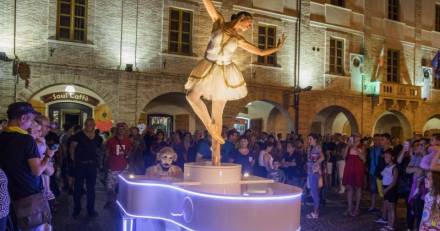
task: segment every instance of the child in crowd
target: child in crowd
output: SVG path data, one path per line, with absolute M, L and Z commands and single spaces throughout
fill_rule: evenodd
M 382 216 L 383 216 L 382 220 L 387 221 L 387 225 L 381 229 L 381 231 L 394 230 L 395 218 L 396 209 L 395 205 L 398 199 L 397 188 L 398 170 L 396 166 L 396 157 L 392 150 L 390 149 L 385 151 L 384 155 L 384 159 L 386 164 L 385 168 L 381 171 L 382 179 L 382 188 L 384 195 L 384 210 Z
M 283 170 L 281 168 L 280 170 L 281 162 L 277 159 L 276 158 L 273 162 L 273 169 L 271 169 L 268 173 L 268 178 L 280 183 L 285 183 L 286 179 L 286 176 Z

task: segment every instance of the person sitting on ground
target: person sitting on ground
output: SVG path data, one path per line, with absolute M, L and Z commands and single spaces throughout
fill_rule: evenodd
M 286 176 L 283 170 L 279 168 L 281 167 L 281 162 L 279 159 L 275 159 L 273 162 L 273 169 L 271 169 L 268 173 L 267 179 L 268 178 L 274 180 L 275 182 L 284 183 L 286 182 Z

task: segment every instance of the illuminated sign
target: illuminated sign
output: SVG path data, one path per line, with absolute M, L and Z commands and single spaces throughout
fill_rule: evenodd
M 78 101 L 93 105 L 93 106 L 97 106 L 100 102 L 99 100 L 91 96 L 85 94 L 79 93 L 59 92 L 54 92 L 56 93 L 52 93 L 42 96 L 41 95 L 41 100 L 45 103 L 53 102 L 54 101 L 69 100 Z
M 367 95 L 371 95 L 371 96 L 375 95 L 379 95 L 380 93 L 380 86 L 381 86 L 379 81 L 375 81 L 367 83 L 366 83 L 364 87 L 365 87 L 365 91 Z

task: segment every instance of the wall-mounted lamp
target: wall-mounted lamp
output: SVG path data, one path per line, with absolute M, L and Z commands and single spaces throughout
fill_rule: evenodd
M 133 70 L 133 64 L 126 64 L 125 71 L 130 72 L 134 71 Z
M 65 87 L 65 92 L 70 93 L 72 94 L 76 92 L 76 90 L 74 86 L 70 85 L 69 85 Z
M 55 48 L 49 48 L 49 53 L 51 57 L 52 57 L 55 50 Z

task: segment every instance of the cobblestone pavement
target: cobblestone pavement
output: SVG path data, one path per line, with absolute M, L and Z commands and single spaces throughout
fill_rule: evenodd
M 378 214 L 369 214 L 364 212 L 358 217 L 349 217 L 341 215 L 346 210 L 344 196 L 333 194 L 330 195 L 326 205 L 321 210 L 321 215 L 319 219 L 315 220 L 310 220 L 304 217 L 311 209 L 311 204 L 304 204 L 302 211 L 301 226 L 303 231 L 376 231 L 380 230 L 381 226 L 374 223 L 374 220 L 377 219 Z M 121 231 L 121 224 L 117 207 L 108 210 L 103 209 L 105 198 L 105 193 L 101 187 L 97 188 L 96 208 L 99 214 L 97 218 L 91 219 L 87 218 L 85 209 L 84 207 L 80 217 L 76 221 L 71 217 L 72 209 L 72 197 L 64 194 L 59 199 L 60 204 L 54 216 L 54 231 Z M 399 215 L 398 224 L 398 230 L 405 230 L 403 215 L 405 212 L 401 205 L 398 211 Z M 362 202 L 363 211 L 368 207 L 367 195 Z M 85 206 L 85 194 L 83 200 L 83 206 Z

